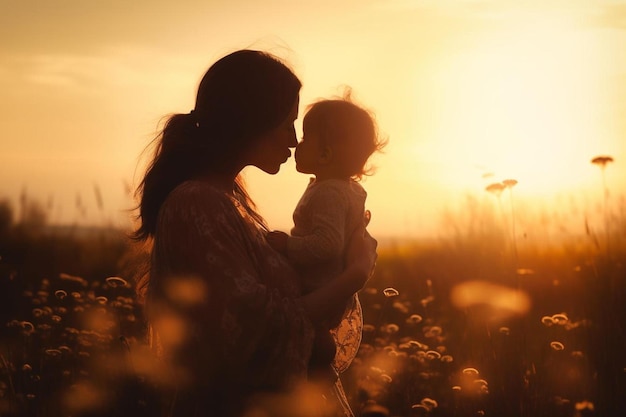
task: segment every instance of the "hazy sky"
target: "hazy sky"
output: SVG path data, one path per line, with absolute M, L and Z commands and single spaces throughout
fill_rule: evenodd
M 596 155 L 611 155 L 616 161 L 606 169 L 607 183 L 617 196 L 626 189 L 626 1 L 608 0 L 475 1 L 465 0 L 254 1 L 160 0 L 0 0 L 0 126 L 2 145 L 0 156 L 0 195 L 15 201 L 23 190 L 50 207 L 51 221 L 62 222 L 129 224 L 126 209 L 134 205 L 126 190 L 139 182 L 142 153 L 165 114 L 192 110 L 198 81 L 211 63 L 232 50 L 247 47 L 269 50 L 286 59 L 304 82 L 300 103 L 341 92 L 341 85 L 351 85 L 356 99 L 376 113 L 381 131 L 390 138 L 385 153 L 372 159 L 379 171 L 364 182 L 373 216 L 372 229 L 376 233 L 419 236 L 436 231 L 443 209 L 458 210 L 468 192 L 485 199 L 485 185 L 511 177 L 519 181 L 515 191 L 521 207 L 553 207 L 565 198 L 589 211 L 599 195 L 600 170 L 588 162 Z M 251 192 L 272 227 L 289 229 L 292 211 L 309 178 L 296 172 L 291 159 L 275 177 L 250 169 L 246 173 Z M 97 209 L 95 186 L 102 195 L 104 211 Z M 88 210 L 80 216 L 77 200 Z

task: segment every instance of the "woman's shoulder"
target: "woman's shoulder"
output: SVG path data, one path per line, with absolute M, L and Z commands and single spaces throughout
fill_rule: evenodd
M 166 200 L 166 203 L 180 203 L 191 204 L 202 203 L 203 205 L 209 203 L 218 203 L 222 204 L 231 200 L 226 193 L 208 182 L 195 180 L 187 180 L 176 187 L 171 191 Z
M 190 180 L 182 183 L 173 189 L 167 197 L 161 209 L 163 213 L 176 213 L 193 216 L 201 216 L 219 213 L 226 215 L 235 208 L 234 204 L 230 197 L 222 190 L 206 182 L 194 180 Z

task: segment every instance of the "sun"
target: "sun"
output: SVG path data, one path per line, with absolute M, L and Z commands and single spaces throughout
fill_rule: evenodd
M 605 152 L 612 146 L 604 142 L 611 140 L 603 123 L 606 88 L 601 63 L 597 56 L 598 39 L 588 32 L 570 25 L 559 25 L 550 20 L 501 30 L 501 36 L 484 39 L 450 56 L 434 76 L 436 87 L 432 87 L 430 93 L 438 95 L 434 115 L 438 118 L 433 138 L 446 162 L 448 179 L 461 183 L 491 175 L 498 179 L 513 178 L 519 181 L 520 187 L 540 193 L 577 189 L 596 180 L 589 160 L 596 154 Z

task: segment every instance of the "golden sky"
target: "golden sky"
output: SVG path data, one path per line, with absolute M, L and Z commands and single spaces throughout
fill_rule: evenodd
M 485 198 L 484 186 L 510 177 L 519 181 L 514 194 L 530 210 L 551 207 L 565 200 L 591 212 L 599 195 L 600 170 L 588 162 L 596 155 L 611 155 L 616 161 L 606 168 L 606 180 L 616 201 L 626 188 L 626 1 L 610 0 L 483 0 L 360 0 L 295 2 L 287 0 L 254 1 L 158 0 L 111 1 L 57 0 L 0 0 L 0 130 L 3 136 L 0 157 L 0 195 L 16 201 L 22 190 L 50 206 L 50 220 L 58 222 L 129 224 L 126 209 L 133 205 L 124 184 L 136 184 L 140 177 L 140 155 L 165 114 L 192 110 L 198 81 L 211 63 L 232 50 L 247 47 L 269 50 L 286 59 L 304 82 L 300 103 L 341 92 L 341 85 L 351 85 L 356 99 L 377 114 L 378 124 L 390 141 L 385 153 L 372 159 L 379 171 L 364 182 L 373 216 L 371 230 L 380 235 L 423 236 L 436 232 L 442 211 L 462 209 L 467 193 Z M 292 210 L 308 181 L 289 161 L 276 177 L 250 170 L 246 174 L 251 192 L 272 227 L 289 229 Z M 97 210 L 94 186 L 101 191 L 105 211 Z M 78 195 L 88 214 L 79 217 L 76 201 Z

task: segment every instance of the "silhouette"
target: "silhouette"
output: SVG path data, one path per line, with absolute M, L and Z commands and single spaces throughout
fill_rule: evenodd
M 300 81 L 287 66 L 271 55 L 260 51 L 242 50 L 223 57 L 210 67 L 199 85 L 195 108 L 187 114 L 176 114 L 170 117 L 156 143 L 156 151 L 138 190 L 140 226 L 135 233 L 135 239 L 153 241 L 149 273 L 143 280 L 147 317 L 150 323 L 152 348 L 166 365 L 166 376 L 162 383 L 162 408 L 167 415 L 190 416 L 200 415 L 239 416 L 251 413 L 277 415 L 327 416 L 351 412 L 343 407 L 343 395 L 316 388 L 307 382 L 307 368 L 316 326 L 333 316 L 336 305 L 344 305 L 367 281 L 375 260 L 376 241 L 362 232 L 353 234 L 346 257 L 346 268 L 334 282 L 302 296 L 299 276 L 286 259 L 271 248 L 265 238 L 267 226 L 248 195 L 239 174 L 245 166 L 254 166 L 269 174 L 277 173 L 297 143 L 293 124 L 298 112 Z

